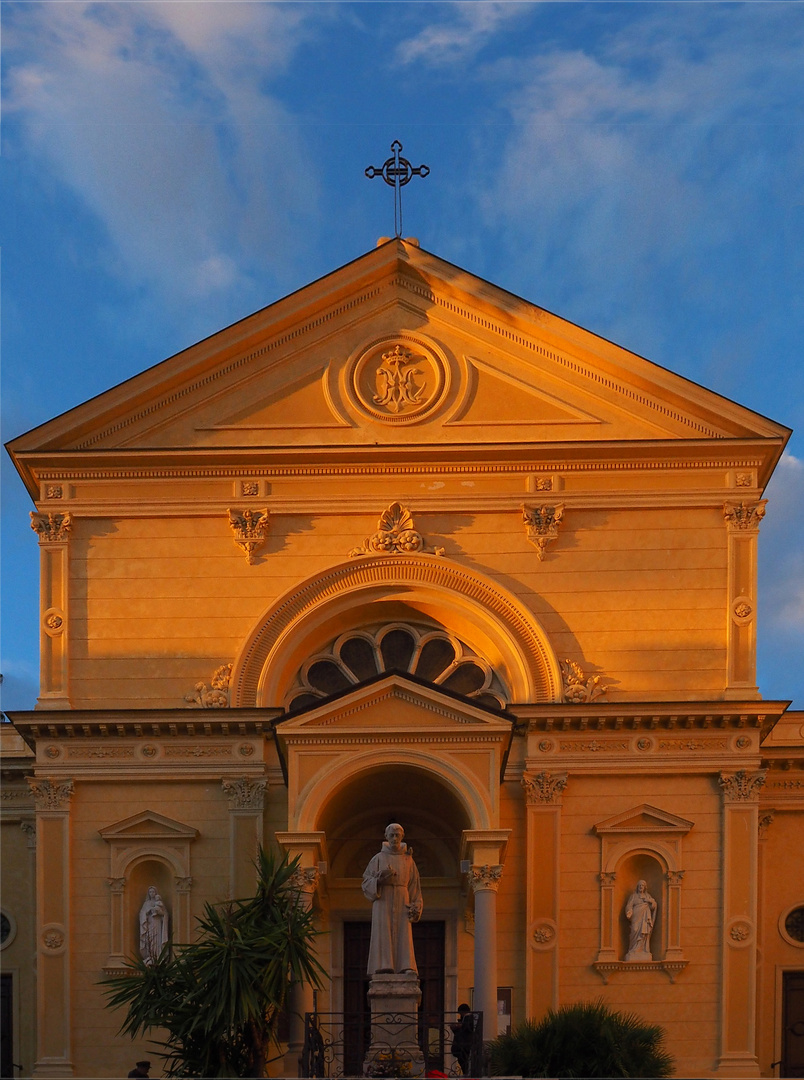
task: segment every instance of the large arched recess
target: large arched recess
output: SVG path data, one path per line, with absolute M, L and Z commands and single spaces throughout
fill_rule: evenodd
M 390 621 L 424 615 L 458 636 L 488 660 L 508 686 L 512 702 L 559 702 L 562 686 L 558 662 L 537 619 L 511 593 L 483 575 L 437 555 L 416 554 L 408 555 L 382 555 L 351 559 L 315 575 L 290 590 L 265 612 L 247 639 L 234 666 L 231 684 L 232 706 L 281 707 L 284 694 L 304 660 L 338 634 L 386 618 Z

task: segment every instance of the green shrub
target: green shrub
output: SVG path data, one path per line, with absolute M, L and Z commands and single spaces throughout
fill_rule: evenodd
M 492 1076 L 552 1077 L 559 1078 L 603 1077 L 620 1078 L 654 1077 L 659 1078 L 672 1076 L 674 1061 L 663 1045 L 665 1034 L 661 1026 L 648 1024 L 636 1015 L 616 1012 L 600 1001 L 567 1005 L 551 1011 L 540 1021 L 527 1020 L 507 1035 L 500 1036 L 490 1044 L 490 1063 Z

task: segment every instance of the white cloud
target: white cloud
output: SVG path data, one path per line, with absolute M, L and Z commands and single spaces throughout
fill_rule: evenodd
M 176 302 L 247 283 L 249 266 L 281 263 L 294 224 L 315 212 L 318 192 L 294 118 L 264 89 L 266 81 L 285 68 L 305 34 L 305 5 L 230 3 L 23 4 L 6 18 L 6 116 L 18 129 L 22 152 L 36 155 L 79 194 L 104 225 L 123 269 L 136 281 L 151 281 Z
M 414 36 L 405 40 L 398 45 L 396 52 L 397 59 L 403 64 L 424 63 L 432 65 L 461 62 L 476 55 L 501 28 L 511 20 L 529 14 L 535 5 L 507 0 L 458 0 L 445 5 L 432 5 L 435 19 L 441 20 L 432 22 Z

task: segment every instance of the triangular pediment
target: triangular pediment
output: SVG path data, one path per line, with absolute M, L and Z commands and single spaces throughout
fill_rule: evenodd
M 178 840 L 187 841 L 194 840 L 199 833 L 196 829 L 163 815 L 147 810 L 100 829 L 99 833 L 106 841 L 163 840 Z
M 341 737 L 344 733 L 373 732 L 386 735 L 393 732 L 408 733 L 419 731 L 454 731 L 456 735 L 481 730 L 488 734 L 498 733 L 507 739 L 510 735 L 512 721 L 481 706 L 473 705 L 470 700 L 446 693 L 437 687 L 415 681 L 404 675 L 393 673 L 371 681 L 289 717 L 277 725 L 277 732 L 281 739 L 287 740 L 308 735 Z
M 605 442 L 745 438 L 785 440 L 787 429 L 526 301 L 493 286 L 406 241 L 394 240 L 8 444 L 22 472 L 33 467 L 36 454 L 58 452 L 135 454 L 142 451 L 215 451 L 311 448 L 352 452 L 375 447 L 449 447 L 525 443 Z
M 648 804 L 641 804 L 604 820 L 593 827 L 596 834 L 639 833 L 675 833 L 686 834 L 693 826 L 693 822 Z

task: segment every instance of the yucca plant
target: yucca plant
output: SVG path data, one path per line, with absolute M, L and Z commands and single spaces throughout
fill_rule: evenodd
M 541 1021 L 528 1020 L 506 1035 L 500 1036 L 490 1044 L 491 1075 L 504 1076 L 575 1078 L 608 1078 L 669 1077 L 673 1072 L 673 1058 L 664 1047 L 665 1031 L 658 1025 L 650 1025 L 634 1014 L 612 1011 L 602 1000 L 568 1005 L 549 1011 Z
M 167 1039 L 156 1044 L 164 1049 L 166 1075 L 173 1077 L 264 1077 L 272 1044 L 278 1048 L 276 1028 L 292 982 L 306 982 L 318 987 L 325 974 L 311 947 L 316 934 L 312 913 L 300 904 L 291 880 L 299 862 L 259 850 L 258 881 L 254 897 L 207 905 L 199 919 L 197 941 L 167 949 L 152 965 L 133 959 L 127 974 L 104 979 L 109 1008 L 126 1008 L 127 1012 L 120 1031 L 134 1038 L 159 1028 L 167 1032 Z

